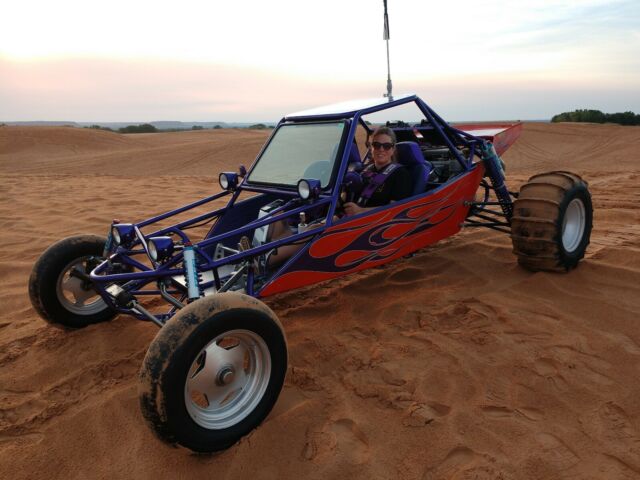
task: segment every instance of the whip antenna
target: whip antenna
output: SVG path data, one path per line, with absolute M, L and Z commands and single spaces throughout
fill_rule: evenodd
M 390 72 L 389 42 L 390 37 L 389 30 L 389 23 L 387 9 L 387 0 L 383 0 L 384 6 L 384 28 L 383 39 L 386 40 L 387 60 L 388 71 L 387 86 L 387 93 L 383 95 L 388 98 L 390 102 L 393 101 L 392 88 L 392 84 Z

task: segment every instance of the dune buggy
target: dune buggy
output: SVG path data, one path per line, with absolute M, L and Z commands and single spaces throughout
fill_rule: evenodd
M 566 271 L 576 266 L 586 251 L 592 224 L 592 205 L 586 183 L 571 172 L 552 172 L 533 176 L 517 193 L 507 190 L 500 156 L 519 136 L 523 124 L 450 126 L 416 95 L 409 95 L 390 100 L 370 100 L 340 104 L 285 116 L 276 126 L 251 168 L 219 174 L 222 191 L 180 208 L 136 223 L 113 222 L 106 237 L 85 235 L 64 239 L 45 251 L 34 266 L 28 287 L 33 306 L 46 321 L 72 329 L 112 319 L 118 312 L 153 322 L 161 328 L 148 350 L 141 369 L 139 393 L 143 416 L 159 439 L 203 453 L 227 448 L 260 424 L 273 407 L 282 388 L 287 368 L 287 346 L 284 331 L 275 314 L 258 299 L 390 262 L 458 232 L 463 226 L 489 228 L 510 234 L 519 263 L 531 270 Z M 362 186 L 359 170 L 370 159 L 365 143 L 374 126 L 365 119 L 374 114 L 392 118 L 393 109 L 411 103 L 423 117 L 414 123 L 387 122 L 397 135 L 397 161 L 411 171 L 413 196 L 354 216 L 340 215 L 343 201 L 356 198 Z M 223 198 L 228 198 L 227 205 L 162 228 L 154 227 L 160 222 Z M 299 249 L 281 265 L 270 262 L 272 253 L 293 243 Z M 278 221 L 291 231 L 288 237 L 273 239 L 270 232 Z M 208 222 L 205 233 L 193 239 L 188 230 Z

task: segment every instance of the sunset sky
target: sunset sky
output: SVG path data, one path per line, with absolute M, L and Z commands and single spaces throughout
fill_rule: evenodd
M 276 121 L 285 113 L 350 99 L 381 96 L 386 88 L 386 57 L 382 0 L 266 1 L 112 1 L 107 2 L 22 0 L 3 4 L 0 20 L 0 121 L 45 120 L 92 121 Z M 578 108 L 594 108 L 609 112 L 632 110 L 640 114 L 640 0 L 521 0 L 510 2 L 491 0 L 463 0 L 444 2 L 421 0 L 389 0 L 391 67 L 395 94 L 417 93 L 447 120 L 546 119 L 557 113 Z

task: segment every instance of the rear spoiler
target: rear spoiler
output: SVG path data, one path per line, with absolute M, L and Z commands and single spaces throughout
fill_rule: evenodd
M 502 155 L 519 137 L 523 128 L 523 122 L 517 122 L 515 123 L 502 123 L 498 124 L 488 123 L 466 124 L 457 124 L 451 125 L 456 129 L 461 130 L 472 135 L 486 139 L 492 142 L 498 155 Z

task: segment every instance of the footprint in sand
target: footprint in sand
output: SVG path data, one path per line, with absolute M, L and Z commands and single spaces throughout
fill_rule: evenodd
M 351 463 L 358 465 L 368 462 L 370 457 L 370 450 L 368 440 L 366 436 L 353 420 L 345 418 L 328 424 L 324 426 L 322 430 L 318 431 L 312 431 L 307 433 L 307 441 L 303 453 L 303 457 L 308 460 L 318 463 L 322 462 L 332 456 L 341 456 Z
M 482 413 L 488 417 L 499 419 L 501 418 L 518 417 L 531 421 L 538 421 L 544 417 L 544 413 L 535 408 L 520 407 L 514 408 L 510 408 L 506 406 L 488 405 L 481 408 Z
M 536 408 L 526 407 L 519 407 L 514 410 L 516 413 L 530 421 L 538 421 L 544 418 L 544 412 Z
M 355 422 L 350 419 L 340 419 L 333 424 L 332 429 L 337 439 L 337 449 L 350 457 L 355 464 L 362 464 L 367 462 L 370 456 L 368 439 Z
M 402 421 L 402 425 L 409 427 L 422 427 L 431 423 L 437 418 L 445 416 L 449 414 L 451 410 L 451 407 L 437 402 L 427 402 L 426 404 L 420 403 L 416 403 L 410 406 L 406 411 Z
M 613 333 L 604 333 L 604 335 L 613 341 L 617 345 L 621 347 L 628 353 L 635 355 L 640 355 L 640 346 L 637 344 L 627 336 L 623 334 Z
M 329 459 L 337 444 L 337 438 L 333 432 L 322 430 L 324 431 L 308 431 L 306 435 L 307 439 L 302 454 L 303 458 L 314 463 L 323 463 L 328 459 Z
M 549 433 L 538 433 L 535 437 L 538 444 L 542 447 L 538 454 L 540 454 L 544 462 L 556 472 L 569 469 L 580 462 L 579 457 L 561 440 L 557 437 Z
M 287 380 L 290 384 L 295 386 L 304 391 L 318 391 L 323 389 L 319 382 L 321 380 L 310 370 L 306 368 L 292 366 Z
M 423 480 L 438 480 L 451 478 L 471 464 L 475 460 L 477 456 L 475 452 L 466 446 L 459 446 L 450 451 L 443 461 L 435 467 L 425 472 L 423 476 Z
M 640 474 L 640 442 L 640 438 L 629 416 L 622 407 L 613 402 L 606 402 L 595 411 L 580 419 L 585 433 L 603 446 L 603 453 L 607 456 L 628 467 Z
M 482 412 L 486 415 L 490 417 L 498 418 L 511 417 L 513 414 L 513 410 L 507 407 L 501 406 L 490 405 L 488 406 L 481 407 Z
M 427 402 L 427 405 L 435 412 L 437 416 L 444 416 L 448 415 L 451 411 L 451 406 L 436 402 Z
M 558 371 L 558 369 L 554 360 L 550 358 L 540 358 L 535 361 L 534 368 L 537 373 L 551 382 L 559 390 L 564 392 L 569 388 L 565 379 Z

